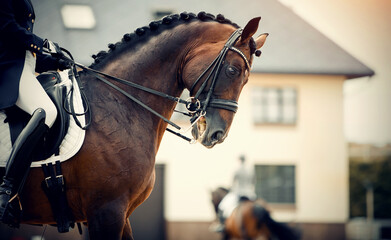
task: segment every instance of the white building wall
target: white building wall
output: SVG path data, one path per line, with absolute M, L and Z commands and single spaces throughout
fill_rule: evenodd
M 230 187 L 232 180 L 232 174 L 238 164 L 238 156 L 242 153 L 246 155 L 249 162 L 255 164 L 292 164 L 296 166 L 296 206 L 292 209 L 274 209 L 273 214 L 277 219 L 287 221 L 312 222 L 345 222 L 348 216 L 348 167 L 343 130 L 343 97 L 342 92 L 343 76 L 284 75 L 252 74 L 249 82 L 242 92 L 239 103 L 239 110 L 236 115 L 228 137 L 223 144 L 218 145 L 211 149 L 206 149 L 199 144 L 191 145 L 172 134 L 166 133 L 163 139 L 157 158 L 157 162 L 166 164 L 165 209 L 165 213 L 167 221 L 211 221 L 215 218 L 210 199 L 210 190 L 220 186 Z M 293 126 L 269 125 L 254 125 L 252 121 L 251 88 L 258 85 L 263 86 L 284 87 L 288 86 L 297 88 L 298 104 L 298 115 L 297 124 Z

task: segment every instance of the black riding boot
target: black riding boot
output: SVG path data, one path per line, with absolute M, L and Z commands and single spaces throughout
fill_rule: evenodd
M 217 232 L 224 232 L 225 228 L 225 220 L 226 220 L 224 216 L 223 217 L 223 213 L 219 208 L 217 214 L 218 223 L 215 228 L 214 231 Z
M 45 123 L 46 114 L 43 109 L 40 108 L 35 110 L 30 120 L 26 126 L 22 131 L 14 143 L 13 148 L 6 166 L 3 182 L 0 186 L 0 221 L 13 226 L 18 226 L 18 221 L 14 220 L 19 218 L 20 210 L 15 208 L 16 205 L 19 208 L 19 204 L 12 204 L 12 202 L 20 191 L 22 189 L 25 178 L 26 177 L 32 161 L 32 154 L 36 146 L 43 138 L 44 134 L 48 131 L 48 127 Z

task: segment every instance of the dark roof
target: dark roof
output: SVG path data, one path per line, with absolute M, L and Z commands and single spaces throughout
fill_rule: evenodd
M 125 33 L 133 32 L 136 28 L 148 25 L 153 20 L 153 13 L 157 10 L 171 11 L 175 13 L 179 13 L 184 11 L 197 13 L 203 11 L 217 15 L 219 13 L 243 27 L 252 18 L 258 16 L 262 17 L 258 34 L 265 32 L 271 33 L 262 51 L 262 57 L 254 61 L 252 71 L 264 73 L 341 75 L 351 78 L 374 75 L 373 71 L 325 36 L 289 9 L 276 0 L 234 0 L 199 0 L 192 2 L 180 0 L 173 0 L 162 3 L 152 0 L 135 1 L 125 0 L 98 0 L 90 1 L 86 0 L 70 1 L 75 4 L 89 4 L 93 9 L 97 24 L 93 30 L 66 30 L 62 23 L 60 11 L 63 4 L 59 1 L 45 0 L 33 0 L 37 17 L 37 23 L 34 30 L 37 35 L 55 41 L 72 52 L 76 60 L 87 65 L 93 62 L 91 56 L 102 50 L 108 50 L 107 44 L 119 41 Z

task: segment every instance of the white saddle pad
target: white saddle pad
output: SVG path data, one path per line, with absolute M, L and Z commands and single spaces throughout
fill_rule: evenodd
M 60 154 L 57 156 L 54 155 L 47 159 L 44 159 L 40 161 L 36 161 L 32 163 L 31 167 L 39 167 L 43 164 L 49 163 L 53 163 L 58 160 L 62 162 L 67 160 L 74 156 L 80 149 L 84 141 L 85 135 L 85 131 L 78 127 L 74 120 L 72 116 L 70 118 L 70 122 L 68 131 L 64 138 L 64 139 L 60 146 Z M 10 136 L 10 132 L 8 123 L 4 123 L 6 116 L 4 112 L 0 110 L 0 167 L 5 167 L 9 157 L 12 150 L 12 146 Z M 68 74 L 69 70 L 60 72 L 61 80 L 60 84 L 64 84 L 67 86 L 71 86 L 73 83 L 73 99 L 68 99 L 73 101 L 76 114 L 77 113 L 85 112 L 84 110 L 79 87 L 75 79 L 70 79 Z M 85 116 L 79 116 L 77 117 L 83 127 L 85 123 Z

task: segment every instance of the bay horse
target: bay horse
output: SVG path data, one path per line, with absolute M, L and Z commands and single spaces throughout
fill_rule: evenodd
M 243 29 L 221 15 L 213 15 L 202 12 L 198 14 L 184 13 L 167 16 L 161 20 L 152 22 L 148 26 L 139 28 L 133 33 L 124 35 L 121 41 L 115 44 L 109 44 L 109 50 L 101 52 L 94 56 L 95 61 L 90 68 L 143 86 L 169 95 L 179 97 L 185 88 L 189 90 L 193 99 L 199 101 L 200 115 L 199 120 L 193 127 L 192 136 L 208 149 L 222 142 L 228 134 L 237 106 L 237 102 L 243 86 L 247 83 L 254 54 L 260 49 L 266 40 L 267 34 L 261 35 L 254 40 L 253 36 L 257 30 L 260 17 L 250 20 Z M 75 156 L 62 164 L 62 170 L 67 186 L 67 199 L 76 222 L 87 223 L 90 239 L 133 239 L 132 230 L 128 219 L 137 206 L 147 199 L 153 188 L 155 180 L 155 158 L 164 133 L 167 127 L 167 122 L 111 88 L 83 69 L 80 73 L 80 85 L 90 102 L 92 121 L 90 127 L 87 131 L 83 146 Z M 44 176 L 41 169 L 33 168 L 30 172 L 21 195 L 21 201 L 23 212 L 21 223 L 30 224 L 55 224 L 54 217 L 47 199 L 41 187 Z M 115 85 L 133 96 L 167 119 L 171 117 L 177 102 L 110 80 Z
M 234 239 L 255 240 L 255 239 L 270 240 L 300 240 L 300 233 L 295 229 L 291 228 L 285 224 L 276 221 L 271 218 L 266 202 L 260 199 L 253 201 L 247 199 L 239 202 L 238 206 L 233 211 L 229 217 L 225 220 L 224 227 L 222 234 L 222 240 Z M 220 187 L 213 191 L 212 192 L 212 203 L 217 214 L 218 210 L 218 206 L 222 199 L 228 194 L 229 190 L 225 188 Z

